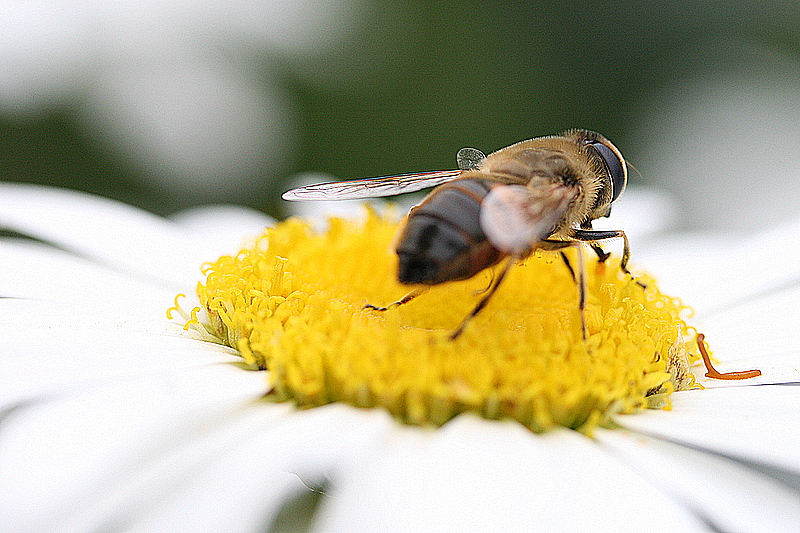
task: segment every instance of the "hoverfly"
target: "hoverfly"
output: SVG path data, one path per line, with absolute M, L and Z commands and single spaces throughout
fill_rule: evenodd
M 584 340 L 587 336 L 584 314 L 586 284 L 580 243 L 588 243 L 602 262 L 609 258 L 597 242 L 615 238 L 624 239 L 621 269 L 628 275 L 629 243 L 624 231 L 592 230 L 592 220 L 610 215 L 611 205 L 623 191 L 627 182 L 626 162 L 618 149 L 602 135 L 588 130 L 572 129 L 560 135 L 540 137 L 520 142 L 486 155 L 474 148 L 462 148 L 457 155 L 458 169 L 310 185 L 283 193 L 283 199 L 296 201 L 350 199 L 390 196 L 437 186 L 420 204 L 411 209 L 400 233 L 396 250 L 399 259 L 398 278 L 401 283 L 421 286 L 387 307 L 365 306 L 380 311 L 406 303 L 426 290 L 427 286 L 469 278 L 506 258 L 506 263 L 475 307 L 450 336 L 454 340 L 462 333 L 468 322 L 484 308 L 498 288 L 512 265 L 528 256 L 535 250 L 561 250 L 571 246 L 578 249 L 579 304 Z M 575 273 L 563 251 L 561 255 L 574 278 Z

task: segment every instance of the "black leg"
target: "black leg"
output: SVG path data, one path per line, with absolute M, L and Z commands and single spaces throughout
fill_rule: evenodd
M 377 311 L 386 311 L 390 309 L 394 308 L 407 303 L 428 290 L 428 287 L 421 287 L 413 290 L 397 301 L 392 303 L 385 307 L 381 307 L 370 304 L 364 305 L 363 309 L 369 309 Z
M 576 243 L 575 246 L 578 259 L 578 278 L 579 300 L 579 308 L 581 320 L 582 336 L 584 343 L 587 339 L 587 329 L 585 315 L 585 310 L 587 295 L 587 290 L 585 268 L 583 256 L 583 251 L 580 243 Z
M 542 248 L 550 250 L 559 250 L 568 247 L 574 247 L 577 253 L 578 275 L 576 279 L 576 273 L 571 264 L 569 259 L 563 251 L 558 251 L 570 273 L 572 278 L 577 284 L 579 292 L 578 297 L 578 302 L 581 319 L 582 337 L 585 342 L 587 338 L 587 329 L 585 317 L 585 309 L 587 298 L 587 286 L 585 268 L 583 253 L 581 242 L 571 241 L 543 241 Z
M 620 269 L 633 280 L 635 279 L 627 267 L 628 262 L 630 258 L 630 246 L 628 238 L 624 231 L 620 230 L 593 230 L 577 229 L 573 235 L 574 239 L 584 242 L 591 243 L 594 248 L 596 241 L 605 240 L 615 238 L 619 238 L 623 239 L 623 252 L 620 264 Z M 635 282 L 645 289 L 646 285 L 638 281 Z
M 597 255 L 600 263 L 604 263 L 611 255 L 609 252 L 605 252 L 599 245 L 593 243 L 589 245 L 592 246 L 591 247 Z
M 598 261 L 603 264 L 610 256 L 611 254 L 604 251 L 600 246 L 595 244 L 591 244 L 592 248 L 598 256 Z M 562 259 L 570 273 L 573 280 L 575 280 L 575 273 L 573 268 L 570 263 L 568 258 L 564 252 L 559 252 Z
M 511 255 L 502 271 L 501 271 L 488 291 L 481 299 L 475 307 L 462 321 L 458 327 L 450 336 L 450 340 L 454 340 L 458 338 L 464 330 L 469 321 L 477 315 L 486 305 L 504 279 L 514 262 L 519 259 Z
M 568 258 L 564 252 L 560 251 L 559 253 L 571 276 L 574 282 L 575 281 L 576 281 L 575 273 L 573 268 Z

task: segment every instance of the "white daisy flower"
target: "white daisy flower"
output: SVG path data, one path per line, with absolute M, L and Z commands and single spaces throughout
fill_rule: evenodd
M 240 239 L 258 234 L 274 222 L 246 210 L 219 207 L 195 210 L 167 220 L 103 198 L 44 187 L 0 184 L 0 227 L 35 239 L 0 238 L 0 314 L 2 371 L 0 375 L 0 528 L 4 531 L 276 531 L 302 500 L 315 504 L 297 520 L 312 531 L 638 531 L 659 526 L 684 531 L 795 531 L 800 520 L 800 430 L 793 414 L 800 397 L 800 353 L 796 339 L 799 262 L 784 260 L 797 246 L 776 246 L 776 235 L 795 238 L 790 226 L 736 245 L 676 236 L 663 248 L 644 234 L 633 258 L 656 274 L 662 287 L 697 307 L 693 325 L 708 336 L 722 371 L 760 368 L 760 377 L 733 382 L 705 379 L 696 366 L 690 369 L 704 387 L 672 393 L 671 410 L 647 409 L 627 391 L 614 405 L 560 413 L 574 387 L 548 409 L 518 409 L 505 420 L 489 420 L 510 413 L 498 385 L 495 399 L 484 397 L 468 409 L 481 378 L 450 367 L 464 396 L 448 403 L 434 392 L 397 410 L 375 398 L 394 398 L 395 390 L 373 388 L 354 395 L 372 410 L 324 401 L 347 390 L 351 368 L 314 395 L 306 378 L 338 357 L 359 351 L 343 344 L 322 349 L 323 327 L 298 338 L 302 313 L 314 314 L 313 295 L 275 256 L 263 266 L 274 286 L 288 285 L 287 294 L 267 293 L 264 320 L 277 319 L 283 329 L 272 344 L 235 325 L 239 297 L 209 296 L 225 261 L 220 254 L 256 255 L 287 236 L 301 235 L 298 223 L 276 225 L 270 242 L 253 240 L 238 254 Z M 344 316 L 349 329 L 368 328 L 399 350 L 410 338 L 396 321 L 418 319 L 410 312 L 381 315 L 396 339 L 372 316 L 339 303 L 342 313 L 319 314 L 326 320 Z M 210 314 L 191 321 L 189 331 L 163 315 L 177 293 L 191 294 L 200 280 L 198 295 Z M 460 354 L 471 361 L 483 335 L 477 323 L 465 331 Z M 664 396 L 682 384 L 655 370 L 647 383 Z M 586 308 L 592 341 L 600 338 L 609 319 Z M 317 361 L 280 359 L 294 345 L 298 354 L 322 353 Z M 345 223 L 331 224 L 342 239 L 362 235 Z M 310 265 L 313 236 L 297 254 Z M 380 283 L 356 279 L 367 295 Z M 388 233 L 387 224 L 372 217 L 365 223 Z M 435 306 L 433 290 L 416 309 Z M 437 373 L 428 358 L 417 373 Z M 217 261 L 204 277 L 198 269 L 205 261 Z M 681 305 L 660 296 L 658 308 Z M 569 383 L 569 370 L 565 370 L 555 385 Z M 441 305 L 433 319 L 450 319 Z M 640 327 L 632 316 L 625 332 Z M 365 258 L 371 268 L 382 268 L 379 261 Z M 533 260 L 519 271 L 537 269 Z

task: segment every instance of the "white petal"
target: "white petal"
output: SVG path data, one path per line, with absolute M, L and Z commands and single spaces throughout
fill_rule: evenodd
M 567 430 L 557 431 L 541 436 L 533 434 L 518 424 L 485 421 L 469 416 L 461 416 L 437 432 L 410 428 L 400 433 L 373 457 L 357 457 L 340 476 L 320 522 L 320 531 L 621 531 L 644 531 L 656 524 L 669 524 L 675 531 L 705 531 L 703 525 L 688 512 L 583 436 Z
M 697 319 L 696 326 L 704 333 L 715 356 L 721 361 L 733 361 L 744 366 L 751 364 L 762 365 L 769 363 L 759 362 L 757 358 L 767 356 L 775 360 L 782 373 L 776 374 L 776 368 L 761 368 L 765 380 L 779 380 L 800 382 L 800 330 L 797 326 L 800 322 L 800 287 L 789 288 L 719 310 Z
M 759 532 L 795 532 L 800 522 L 800 501 L 797 497 L 797 493 L 782 483 L 736 461 L 727 458 L 620 430 L 599 430 L 596 436 L 598 441 L 615 452 L 628 464 L 641 473 L 683 505 L 697 513 L 711 525 L 714 531 Z
M 170 463 L 178 466 L 151 476 L 160 495 L 157 505 L 136 514 L 134 531 L 184 531 L 188 532 L 249 531 L 266 531 L 280 506 L 291 498 L 310 491 L 310 487 L 319 487 L 326 491 L 326 497 L 336 498 L 336 478 L 346 458 L 355 459 L 378 447 L 395 424 L 384 411 L 366 411 L 339 404 L 298 412 L 290 405 L 254 404 L 236 414 L 226 425 L 216 428 L 214 433 L 196 441 Z M 123 510 L 131 506 L 130 497 L 117 503 Z M 140 492 L 149 492 L 152 482 L 139 487 Z M 118 509 L 111 514 L 121 514 Z M 325 488 L 329 481 L 333 486 Z
M 0 268 L 4 274 L 0 278 L 0 296 L 35 299 L 45 302 L 64 302 L 81 303 L 87 307 L 129 310 L 145 319 L 149 315 L 164 316 L 164 310 L 170 306 L 177 291 L 194 288 L 188 283 L 171 288 L 152 280 L 113 270 L 100 263 L 39 243 L 22 239 L 14 239 L 5 241 L 0 240 Z M 44 307 L 42 318 L 48 316 Z
M 251 208 L 232 205 L 215 204 L 191 208 L 172 214 L 169 218 L 181 226 L 182 230 L 197 236 L 204 246 L 208 244 L 210 252 L 218 254 L 236 254 L 247 240 L 262 234 L 266 228 L 275 224 L 275 219 Z
M 789 221 L 769 231 L 758 234 L 743 241 L 741 237 L 699 233 L 679 235 L 671 234 L 657 240 L 648 241 L 638 250 L 633 250 L 633 262 L 654 274 L 665 292 L 682 298 L 702 315 L 708 315 L 771 292 L 780 292 L 798 285 L 800 277 L 800 218 Z
M 151 322 L 145 318 L 140 321 L 118 318 L 67 304 L 58 305 L 26 300 L 0 299 L 0 369 L 0 410 L 38 397 L 75 392 L 116 381 L 134 379 L 141 376 L 217 363 L 242 361 L 230 348 L 197 340 L 164 318 L 159 322 Z
M 797 406 L 800 402 L 800 386 L 790 385 L 768 385 L 764 386 L 738 387 L 686 391 L 675 393 L 672 398 L 673 408 L 671 412 L 650 410 L 631 416 L 621 416 L 617 420 L 621 425 L 638 432 L 697 447 L 728 456 L 800 475 L 800 428 L 797 423 Z
M 96 36 L 91 27 L 92 14 L 88 5 L 83 2 L 5 1 L 0 4 L 0 88 L 0 104 L 6 113 L 10 111 L 21 114 L 40 111 L 66 99 L 83 85 L 91 72 L 96 58 L 92 49 Z
M 145 278 L 181 286 L 200 278 L 199 267 L 204 261 L 213 260 L 202 248 L 197 246 L 172 223 L 167 220 L 119 202 L 78 192 L 31 185 L 0 183 L 0 226 L 56 244 L 68 250 L 93 258 L 121 271 L 136 274 Z
M 95 531 L 109 528 L 87 526 L 97 519 L 96 510 L 110 494 L 119 494 L 121 487 L 138 486 L 131 507 L 155 503 L 162 494 L 157 489 L 150 492 L 142 484 L 142 475 L 158 479 L 157 473 L 168 464 L 172 453 L 212 434 L 242 407 L 264 393 L 266 386 L 264 372 L 246 372 L 229 365 L 211 365 L 188 372 L 161 373 L 157 379 L 127 380 L 60 398 L 37 402 L 6 413 L 3 419 L 3 437 L 0 441 L 0 484 L 3 488 L 3 497 L 0 501 L 0 515 L 4 531 L 53 531 L 60 525 L 76 531 Z M 181 478 L 191 474 L 181 469 Z M 123 515 L 115 518 L 124 521 L 129 516 Z
M 102 141 L 123 156 L 132 157 L 147 170 L 146 175 L 159 181 L 158 185 L 165 195 L 172 193 L 184 199 L 210 201 L 247 201 L 255 191 L 263 190 L 265 176 L 277 175 L 290 161 L 293 154 L 294 117 L 287 99 L 269 76 L 257 76 L 229 56 L 222 57 L 218 52 L 191 46 L 184 35 L 172 28 L 163 31 L 178 38 L 180 42 L 151 56 L 135 57 L 141 53 L 141 41 L 129 42 L 130 48 L 119 53 L 131 53 L 130 61 L 112 62 L 99 72 L 84 100 L 85 111 L 81 117 L 92 132 L 96 132 Z M 167 2 L 153 2 L 156 10 Z

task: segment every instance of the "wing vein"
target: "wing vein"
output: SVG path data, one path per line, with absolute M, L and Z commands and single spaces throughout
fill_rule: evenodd
M 413 192 L 439 185 L 456 179 L 462 174 L 463 170 L 446 170 L 398 175 L 393 176 L 317 184 L 305 186 L 287 191 L 282 196 L 283 200 L 298 201 L 359 199 L 391 196 L 399 194 Z

